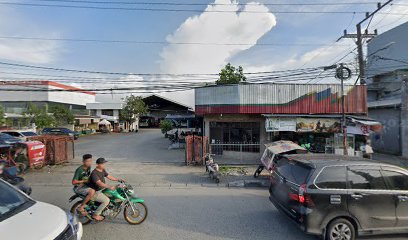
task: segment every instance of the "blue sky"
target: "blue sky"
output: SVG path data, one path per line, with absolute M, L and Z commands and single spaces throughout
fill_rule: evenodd
M 337 44 L 333 45 L 334 40 L 340 36 L 345 28 L 350 25 L 349 31 L 353 32 L 355 24 L 364 14 L 337 14 L 280 14 L 274 12 L 281 11 L 368 11 L 376 8 L 375 4 L 358 6 L 354 5 L 344 6 L 265 6 L 261 3 L 334 2 L 339 1 L 307 0 L 251 1 L 250 8 L 266 12 L 249 16 L 239 16 L 239 10 L 235 13 L 164 12 L 103 10 L 52 8 L 0 5 L 0 36 L 96 39 L 108 39 L 177 42 L 225 42 L 254 43 L 249 46 L 228 48 L 220 46 L 190 46 L 151 44 L 79 43 L 75 42 L 20 40 L 0 40 L 0 60 L 4 61 L 56 67 L 136 73 L 216 73 L 221 66 L 228 62 L 238 65 L 243 65 L 246 71 L 266 71 L 326 65 L 333 59 L 339 58 L 354 46 L 352 41 L 344 40 Z M 407 16 L 379 15 L 373 21 L 371 26 L 378 26 L 380 32 L 408 20 Z M 285 43 L 294 44 L 305 43 L 328 44 L 328 46 L 271 46 L 259 45 L 265 43 Z M 408 7 L 395 5 L 384 9 L 384 12 L 395 12 L 408 13 Z M 215 1 L 201 0 L 188 1 L 184 0 L 155 0 L 156 2 L 205 3 L 212 3 Z M 205 10 L 207 6 L 174 7 L 175 8 Z M 231 0 L 215 0 L 219 3 L 231 3 Z M 220 6 L 229 10 L 239 8 Z M 32 0 L 23 2 L 45 3 Z M 165 5 L 158 8 L 170 8 Z M 357 2 L 374 2 L 362 0 Z M 244 4 L 249 1 L 238 1 Z

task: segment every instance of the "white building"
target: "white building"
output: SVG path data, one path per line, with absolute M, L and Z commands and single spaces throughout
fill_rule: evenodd
M 86 104 L 95 102 L 95 93 L 87 91 L 74 87 L 51 81 L 0 81 L 0 104 L 4 109 L 7 118 L 18 119 L 26 111 L 29 104 L 33 104 L 39 107 L 47 107 L 57 104 L 63 105 L 71 110 L 75 116 L 82 115 L 89 115 L 89 112 L 86 108 Z
M 104 119 L 110 122 L 114 130 L 118 130 L 119 131 L 121 129 L 127 131 L 137 131 L 138 129 L 138 118 L 136 118 L 136 120 L 133 124 L 129 124 L 120 121 L 120 112 L 123 108 L 124 107 L 124 103 L 120 102 L 112 103 L 102 103 L 99 102 L 95 103 L 89 103 L 86 105 L 86 109 L 90 111 L 90 115 L 98 118 L 102 120 Z

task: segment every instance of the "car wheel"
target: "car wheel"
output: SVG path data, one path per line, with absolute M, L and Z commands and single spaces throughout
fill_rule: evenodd
M 352 223 L 346 219 L 342 218 L 335 220 L 328 225 L 326 235 L 326 240 L 355 240 L 355 235 L 356 237 L 355 231 L 356 231 Z

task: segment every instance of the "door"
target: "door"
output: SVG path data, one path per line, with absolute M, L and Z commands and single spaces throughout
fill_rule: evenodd
M 360 166 L 356 167 L 348 167 L 347 175 L 348 181 L 348 209 L 351 215 L 353 215 L 359 222 L 363 230 L 378 230 L 396 227 L 396 218 L 395 199 L 393 193 L 387 190 L 387 187 L 384 179 L 381 173 L 380 169 L 371 168 L 368 166 Z
M 394 193 L 394 198 L 396 202 L 397 227 L 408 229 L 408 175 L 398 171 L 388 170 L 383 170 L 382 172 L 389 187 Z

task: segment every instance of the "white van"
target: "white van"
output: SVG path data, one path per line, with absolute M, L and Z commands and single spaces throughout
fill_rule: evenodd
M 76 218 L 69 213 L 64 211 L 60 208 L 46 203 L 35 201 L 9 184 L 0 179 L 0 239 L 27 240 L 81 240 L 83 231 L 82 224 L 78 222 Z

